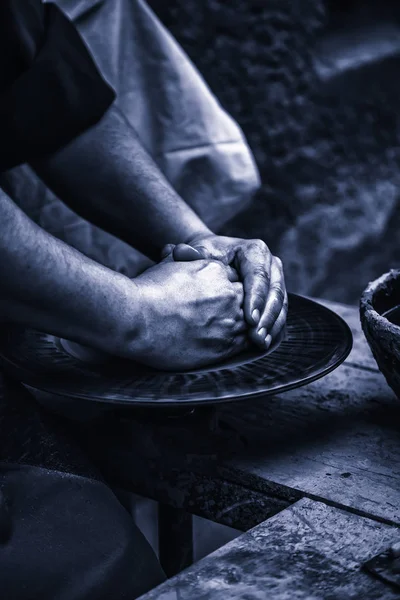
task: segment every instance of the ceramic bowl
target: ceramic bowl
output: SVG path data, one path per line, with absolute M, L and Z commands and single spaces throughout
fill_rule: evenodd
M 400 270 L 392 270 L 370 283 L 362 295 L 360 303 L 360 317 L 363 330 L 379 368 L 396 395 L 400 398 Z

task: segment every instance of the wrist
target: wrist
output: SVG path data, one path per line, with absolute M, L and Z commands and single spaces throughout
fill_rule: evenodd
M 135 358 L 139 355 L 146 333 L 147 325 L 145 302 L 142 287 L 136 279 L 131 279 L 121 274 L 120 286 L 121 292 L 120 297 L 121 301 L 114 317 L 114 321 L 117 325 L 113 342 L 113 353 L 122 356 L 129 358 Z
M 216 234 L 213 233 L 208 227 L 204 226 L 204 229 L 197 230 L 197 231 L 193 233 L 192 231 L 191 235 L 188 235 L 183 242 L 184 243 L 190 245 L 197 242 L 198 240 L 215 236 Z

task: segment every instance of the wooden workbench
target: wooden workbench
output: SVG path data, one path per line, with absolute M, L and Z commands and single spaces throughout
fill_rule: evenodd
M 297 523 L 299 513 L 289 507 L 305 498 L 321 503 L 353 515 L 365 518 L 389 527 L 388 531 L 400 526 L 400 402 L 393 394 L 377 367 L 361 331 L 357 308 L 320 301 L 343 317 L 352 329 L 354 340 L 353 350 L 343 365 L 322 379 L 306 386 L 277 396 L 237 402 L 218 407 L 216 414 L 204 413 L 203 419 L 151 423 L 108 416 L 104 426 L 97 424 L 95 433 L 88 431 L 88 439 L 109 478 L 118 485 L 141 495 L 157 500 L 164 506 L 179 509 L 246 531 L 283 510 Z M 313 506 L 301 503 L 294 506 Z
M 360 566 L 373 555 L 400 541 L 400 529 L 387 525 L 308 499 L 303 499 L 219 549 L 190 568 L 143 596 L 140 600 L 324 600 L 393 600 L 399 599 L 400 591 L 372 576 Z

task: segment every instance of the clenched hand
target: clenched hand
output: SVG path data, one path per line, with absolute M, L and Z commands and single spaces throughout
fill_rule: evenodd
M 288 308 L 288 300 L 281 259 L 272 255 L 267 245 L 262 240 L 250 240 L 214 235 L 207 235 L 191 239 L 188 244 L 168 245 L 163 249 L 163 256 L 171 256 L 177 261 L 189 261 L 203 259 L 213 259 L 219 261 L 224 265 L 234 267 L 243 283 L 244 293 L 244 315 L 249 328 L 249 336 L 261 349 L 268 349 L 271 345 L 279 342 L 283 336 Z
M 133 281 L 138 285 L 144 325 L 135 341 L 136 356 L 130 352 L 130 357 L 156 368 L 166 370 L 179 370 L 200 367 L 220 361 L 241 352 L 248 346 L 247 326 L 245 322 L 243 310 L 243 286 L 239 282 L 235 271 L 227 265 L 213 260 L 198 260 L 194 262 L 174 262 L 170 256 L 159 264 L 147 270 Z

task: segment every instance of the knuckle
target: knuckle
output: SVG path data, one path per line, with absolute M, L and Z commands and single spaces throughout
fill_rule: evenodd
M 229 313 L 230 313 L 235 300 L 236 296 L 233 290 L 228 287 L 219 290 L 219 297 L 220 309 L 225 311 L 225 315 L 228 309 Z M 221 320 L 224 317 L 220 316 Z
M 225 267 L 221 262 L 214 260 L 209 263 L 212 265 L 214 270 L 219 273 L 224 272 L 225 274 Z
M 268 247 L 264 241 L 258 238 L 256 239 L 251 240 L 251 246 L 257 250 L 266 251 L 268 251 Z
M 282 288 L 281 286 L 276 285 L 271 288 L 271 292 L 273 293 L 279 302 L 279 303 L 283 305 L 285 301 L 285 292 Z
M 236 326 L 236 322 L 234 318 L 230 317 L 229 317 L 224 320 L 224 322 L 225 326 L 232 336 L 232 332 L 234 332 Z
M 230 306 L 234 303 L 236 296 L 235 292 L 232 290 L 228 288 L 225 293 L 224 295 L 225 297 L 225 303 L 229 306 Z
M 228 288 L 227 297 L 228 300 L 230 304 L 231 304 L 235 303 L 238 299 L 238 297 L 234 289 Z
M 221 270 L 220 268 L 221 266 L 218 262 L 214 261 L 210 261 L 206 266 L 206 268 L 208 272 L 209 275 L 218 276 L 220 276 Z
M 212 260 L 208 260 L 206 264 L 208 270 L 217 270 L 218 268 L 218 264 L 217 262 Z
M 208 252 L 207 251 L 207 247 L 201 244 L 194 244 L 192 247 L 204 256 L 206 257 Z
M 276 256 L 274 256 L 274 260 L 280 270 L 283 271 L 283 263 L 280 257 Z
M 268 271 L 266 270 L 264 266 L 260 265 L 256 265 L 254 268 L 254 276 L 265 281 L 265 282 L 269 283 L 270 279 L 270 275 Z

